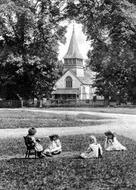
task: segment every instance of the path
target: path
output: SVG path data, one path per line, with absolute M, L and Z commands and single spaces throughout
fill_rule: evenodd
M 60 135 L 60 136 L 65 135 L 85 134 L 88 133 L 102 133 L 105 131 L 110 129 L 111 130 L 121 135 L 132 138 L 132 139 L 136 140 L 136 115 L 120 114 L 108 113 L 104 113 L 84 111 L 71 111 L 47 110 L 33 109 L 29 109 L 25 108 L 26 111 L 35 112 L 55 113 L 58 114 L 70 114 L 75 115 L 80 113 L 84 114 L 101 116 L 105 117 L 114 118 L 111 123 L 106 123 L 101 125 L 89 126 L 84 126 L 80 127 L 78 126 L 74 127 L 54 128 L 38 128 L 37 136 L 40 137 L 46 137 L 52 134 L 52 133 L 56 133 Z M 16 129 L 0 129 L 0 138 L 11 138 L 13 137 L 18 138 L 23 136 L 27 134 L 27 128 L 18 128 Z

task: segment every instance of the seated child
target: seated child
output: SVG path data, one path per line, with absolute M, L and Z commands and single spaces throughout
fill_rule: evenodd
M 35 135 L 37 131 L 36 130 L 36 129 L 32 127 L 32 129 L 31 127 L 28 131 L 27 139 L 28 138 L 33 142 L 30 144 L 33 144 L 34 148 L 37 152 L 38 157 L 43 157 L 42 152 L 43 152 L 43 148 L 41 144 L 40 145 L 40 140 L 39 139 L 35 139 Z
M 105 132 L 106 139 L 105 142 L 105 148 L 107 151 L 118 150 L 118 151 L 121 150 L 126 150 L 126 147 L 121 144 L 114 135 L 111 131 L 109 131 Z
M 45 149 L 43 153 L 47 156 L 50 156 L 54 155 L 59 154 L 62 152 L 62 148 L 60 140 L 58 135 L 51 135 L 50 137 L 49 135 L 50 141 L 50 143 L 47 149 Z
M 80 157 L 85 158 L 90 158 L 97 157 L 95 158 L 102 157 L 102 153 L 103 153 L 101 145 L 97 143 L 96 137 L 94 136 L 90 136 L 90 144 L 87 150 L 83 153 L 81 153 Z

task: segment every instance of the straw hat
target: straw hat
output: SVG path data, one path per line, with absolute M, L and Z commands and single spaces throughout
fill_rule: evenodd
M 108 131 L 104 133 L 106 137 L 107 136 L 112 136 L 113 139 L 114 135 L 111 131 Z
M 50 140 L 54 140 L 59 139 L 59 136 L 55 134 L 50 136 L 49 135 Z
M 29 129 L 28 132 L 29 135 L 35 135 L 37 131 L 35 131 L 37 130 L 33 127 Z

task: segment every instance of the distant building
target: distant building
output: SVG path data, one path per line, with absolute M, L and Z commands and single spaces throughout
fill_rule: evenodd
M 56 99 L 72 99 L 89 100 L 93 99 L 95 90 L 92 86 L 95 75 L 91 70 L 87 69 L 84 68 L 83 63 L 83 58 L 79 50 L 77 41 L 76 39 L 75 30 L 73 27 L 73 30 L 69 46 L 68 50 L 65 56 L 64 57 L 64 73 L 62 77 L 56 82 L 55 87 L 55 91 L 53 92 L 55 100 Z

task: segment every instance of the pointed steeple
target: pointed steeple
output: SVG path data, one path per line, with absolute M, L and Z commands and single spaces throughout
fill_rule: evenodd
M 72 35 L 69 46 L 68 50 L 65 56 L 64 55 L 64 59 L 70 59 L 73 58 L 71 59 L 75 58 L 79 59 L 83 59 L 83 58 L 79 50 L 78 44 L 76 38 L 74 24 L 73 25 L 73 30 Z
M 80 53 L 78 45 L 76 38 L 75 30 L 74 28 L 74 24 L 73 26 L 73 30 L 72 35 L 69 46 L 68 50 L 65 56 L 64 57 L 64 70 L 68 70 L 72 69 L 75 72 L 76 76 L 83 77 L 84 77 L 83 61 L 83 58 L 81 54 Z

